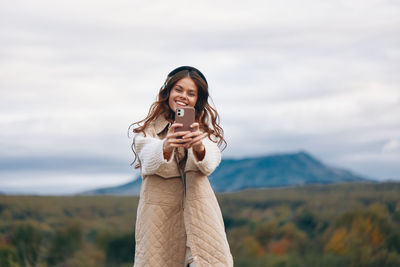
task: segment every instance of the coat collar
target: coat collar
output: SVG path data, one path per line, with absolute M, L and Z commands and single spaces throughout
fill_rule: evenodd
M 165 117 L 165 114 L 163 113 L 159 116 L 158 116 L 154 122 L 154 127 L 156 134 L 160 134 L 167 126 L 168 124 L 168 127 L 170 123 L 169 122 Z

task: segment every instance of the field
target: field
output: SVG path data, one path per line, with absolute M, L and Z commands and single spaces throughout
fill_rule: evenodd
M 317 185 L 291 188 L 248 190 L 242 192 L 217 195 L 223 214 L 229 242 L 236 266 L 400 266 L 400 183 L 351 183 L 321 186 Z M 134 251 L 134 227 L 138 197 L 91 196 L 50 197 L 46 196 L 14 196 L 0 195 L 0 266 L 132 266 Z

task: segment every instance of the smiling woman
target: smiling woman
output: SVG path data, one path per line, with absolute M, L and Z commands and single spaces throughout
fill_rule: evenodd
M 197 95 L 197 87 L 193 80 L 189 77 L 185 77 L 178 81 L 173 87 L 170 93 L 169 100 L 168 102 L 171 109 L 175 111 L 178 107 L 182 107 L 189 106 L 194 107 L 197 101 L 198 96 Z
M 134 135 L 132 146 L 135 156 L 134 162 L 138 160 L 136 167 L 140 169 L 143 180 L 137 214 L 135 238 L 136 242 L 134 266 L 186 266 L 233 266 L 233 261 L 226 235 L 220 207 L 208 180 L 208 176 L 214 171 L 221 161 L 221 154 L 219 146 L 226 143 L 223 136 L 223 130 L 218 124 L 218 112 L 208 104 L 209 93 L 207 80 L 199 70 L 193 67 L 183 66 L 170 72 L 158 95 L 158 99 L 150 108 L 148 116 L 143 120 L 133 124 Z M 191 124 L 192 131 L 182 131 L 174 132 L 176 128 L 184 125 L 173 122 L 177 108 L 190 107 L 195 109 L 195 123 Z

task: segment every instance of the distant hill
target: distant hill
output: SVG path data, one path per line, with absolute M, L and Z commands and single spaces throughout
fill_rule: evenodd
M 139 195 L 140 193 L 141 180 L 140 177 L 139 177 L 128 183 L 121 185 L 113 187 L 108 187 L 87 191 L 81 193 L 79 194 L 88 195 Z
M 307 152 L 301 151 L 302 152 L 287 154 L 279 154 L 240 159 L 224 159 L 219 166 L 210 177 L 210 182 L 215 192 L 233 192 L 251 188 L 285 187 L 290 186 L 296 186 L 310 184 L 326 184 L 361 181 L 372 181 L 371 179 L 355 174 L 350 171 L 325 165 Z M 84 192 L 82 194 L 96 195 L 100 194 L 123 195 L 138 195 L 140 192 L 141 179 L 137 179 L 121 186 L 102 188 L 95 190 Z
M 216 192 L 230 192 L 237 191 L 249 188 L 295 186 L 309 184 L 329 184 L 343 182 L 370 181 L 370 179 L 354 174 L 350 171 L 328 166 L 305 152 L 297 152 L 299 153 L 270 155 L 261 157 L 240 159 L 236 160 L 232 159 L 223 160 L 220 165 L 211 176 L 210 180 Z

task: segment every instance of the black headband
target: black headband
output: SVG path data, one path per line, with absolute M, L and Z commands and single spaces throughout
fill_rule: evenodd
M 208 86 L 208 83 L 204 75 L 197 69 L 193 67 L 189 66 L 182 66 L 173 70 L 168 74 L 167 79 L 167 80 L 177 73 L 184 70 L 193 71 L 197 72 L 199 75 L 206 83 Z

